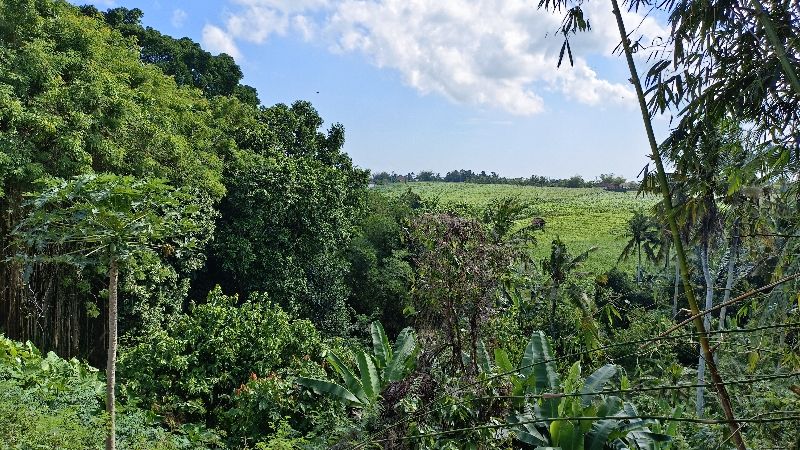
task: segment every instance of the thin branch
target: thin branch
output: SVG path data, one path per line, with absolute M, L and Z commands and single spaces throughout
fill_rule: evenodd
M 667 335 L 698 318 L 724 307 L 730 306 L 730 305 L 744 300 L 758 293 L 766 291 L 786 282 L 800 277 L 800 272 L 795 274 L 785 277 L 774 282 L 756 289 L 747 292 L 727 302 L 721 303 L 704 311 L 701 311 L 688 318 L 682 322 L 669 328 L 669 329 L 657 336 L 657 338 L 663 337 Z
M 472 427 L 467 427 L 422 434 L 377 440 L 371 442 L 378 443 L 388 442 L 394 439 L 403 440 L 409 440 L 440 436 L 457 433 L 473 431 L 499 429 L 515 427 L 521 425 L 552 422 L 557 421 L 586 421 L 609 420 L 656 420 L 670 422 L 684 422 L 711 425 L 727 425 L 743 423 L 770 423 L 792 421 L 800 421 L 800 411 L 781 411 L 773 413 L 788 414 L 782 417 L 760 418 L 708 419 L 651 415 L 627 416 L 573 416 L 538 419 L 513 423 L 492 424 Z M 767 415 L 772 413 L 763 413 Z

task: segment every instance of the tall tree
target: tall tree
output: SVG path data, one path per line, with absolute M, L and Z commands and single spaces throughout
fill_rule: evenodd
M 597 247 L 592 247 L 585 251 L 579 254 L 574 256 L 570 254 L 564 242 L 558 237 L 551 242 L 551 251 L 548 259 L 542 259 L 542 271 L 549 277 L 550 285 L 550 299 L 551 303 L 550 326 L 550 330 L 551 338 L 556 339 L 555 330 L 557 304 L 561 286 L 567 281 L 569 274 L 582 264 Z
M 660 234 L 652 219 L 642 211 L 635 211 L 634 214 L 628 222 L 627 236 L 630 238 L 623 249 L 618 259 L 618 262 L 628 259 L 635 248 L 637 259 L 637 283 L 641 283 L 642 267 L 642 250 L 643 248 L 648 261 L 656 261 L 656 249 L 662 242 Z
M 695 316 L 694 324 L 699 334 L 700 346 L 710 366 L 713 380 L 732 435 L 733 441 L 739 450 L 745 450 L 745 445 L 741 436 L 741 431 L 735 417 L 727 390 L 712 360 L 712 351 L 707 338 L 707 330 L 698 314 L 699 310 L 693 289 L 689 281 L 689 271 L 685 248 L 680 238 L 678 222 L 673 215 L 673 198 L 661 153 L 655 137 L 645 94 L 633 56 L 634 47 L 624 23 L 618 0 L 611 0 L 613 14 L 615 18 L 621 42 L 621 49 L 626 59 L 630 75 L 630 81 L 634 86 L 651 152 L 650 156 L 657 169 L 652 180 L 645 179 L 643 184 L 651 183 L 658 186 L 663 199 L 663 205 L 672 235 L 676 254 L 683 278 L 684 291 L 690 308 Z M 581 3 L 574 4 L 569 0 L 540 0 L 538 7 L 558 11 L 566 8 L 566 14 L 558 31 L 564 39 L 559 60 L 559 66 L 563 59 L 565 48 L 571 63 L 573 59 L 568 37 L 578 32 L 590 29 L 589 21 L 585 18 Z M 631 1 L 628 7 L 635 8 L 650 4 L 650 0 Z M 701 57 L 697 64 L 702 70 L 705 61 Z M 676 2 L 665 2 L 664 5 L 674 6 Z M 680 3 L 685 5 L 689 1 Z M 662 65 L 669 66 L 669 62 Z
M 25 289 L 16 263 L 5 258 L 14 252 L 9 234 L 28 212 L 23 206 L 23 194 L 36 188 L 34 181 L 43 176 L 69 177 L 90 172 L 106 172 L 167 179 L 177 186 L 194 186 L 198 197 L 215 200 L 221 197 L 225 189 L 221 181 L 222 163 L 217 151 L 222 140 L 215 129 L 207 100 L 195 89 L 178 87 L 173 79 L 152 65 L 142 64 L 138 47 L 96 18 L 82 15 L 77 8 L 63 1 L 0 0 L 0 140 L 0 208 L 3 212 L 0 229 L 0 320 L 6 333 L 17 340 L 31 340 L 44 350 L 53 350 L 62 355 L 88 357 L 96 363 L 104 357 L 91 351 L 103 347 L 102 336 L 95 332 L 103 325 L 86 311 L 76 283 L 67 283 L 69 276 L 59 269 L 36 266 Z M 27 308 L 34 301 L 42 307 L 34 312 Z M 89 276 L 89 284 L 103 282 Z
M 676 129 L 688 131 L 703 123 L 708 116 L 731 115 L 751 124 L 750 128 L 762 141 L 779 144 L 771 149 L 786 156 L 776 168 L 786 167 L 800 144 L 796 137 L 800 123 L 800 84 L 798 80 L 800 45 L 796 37 L 800 34 L 800 3 L 786 0 L 770 1 L 767 8 L 759 0 L 736 0 L 720 2 L 693 0 L 658 2 L 639 0 L 630 3 L 635 7 L 656 5 L 667 12 L 671 33 L 663 38 L 646 78 L 651 111 L 674 112 L 680 119 Z
M 246 295 L 259 290 L 286 307 L 290 306 L 329 333 L 345 333 L 347 287 L 343 280 L 347 270 L 347 260 L 343 251 L 352 235 L 364 205 L 368 173 L 355 167 L 343 151 L 344 128 L 336 123 L 323 133 L 322 119 L 309 102 L 299 101 L 290 106 L 280 104 L 257 111 L 233 99 L 217 101 L 221 113 L 220 126 L 230 141 L 229 162 L 225 170 L 227 193 L 219 206 L 220 216 L 217 222 L 217 236 L 210 252 L 206 271 L 194 288 L 198 296 L 219 283 L 225 292 Z
M 255 88 L 239 83 L 243 77 L 241 69 L 230 55 L 223 53 L 215 56 L 187 37 L 177 39 L 162 33 L 150 27 L 145 27 L 140 23 L 144 13 L 138 8 L 116 7 L 101 13 L 93 6 L 82 6 L 81 11 L 86 15 L 103 19 L 108 25 L 117 30 L 124 36 L 135 38 L 139 47 L 142 61 L 159 67 L 164 73 L 173 77 L 178 85 L 186 85 L 198 88 L 209 98 L 220 95 L 225 96 L 233 96 L 245 103 L 256 106 L 260 103 Z
M 160 252 L 171 253 L 190 251 L 198 242 L 199 222 L 196 217 L 200 209 L 193 205 L 184 203 L 192 197 L 175 190 L 159 179 L 139 180 L 130 177 L 111 175 L 84 175 L 67 180 L 49 179 L 43 192 L 31 200 L 32 212 L 15 229 L 15 237 L 19 246 L 27 252 L 18 256 L 29 263 L 34 262 L 69 263 L 81 267 L 92 265 L 104 268 L 108 279 L 108 342 L 106 372 L 107 387 L 106 404 L 109 420 L 106 449 L 115 449 L 115 392 L 116 380 L 118 283 L 120 270 L 128 261 L 146 253 Z
M 484 325 L 492 314 L 499 285 L 499 279 L 508 269 L 513 257 L 513 249 L 501 243 L 495 243 L 481 224 L 475 220 L 462 218 L 452 214 L 424 214 L 414 219 L 411 240 L 412 256 L 416 274 L 412 298 L 412 312 L 418 331 L 431 335 L 439 348 L 452 350 L 452 357 L 448 367 L 461 370 L 465 374 L 476 374 L 478 370 L 479 347 Z

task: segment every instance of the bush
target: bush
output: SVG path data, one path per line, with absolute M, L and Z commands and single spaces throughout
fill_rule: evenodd
M 190 306 L 188 313 L 177 315 L 161 329 L 154 330 L 121 354 L 119 365 L 125 388 L 146 402 L 147 406 L 168 417 L 174 425 L 190 420 L 206 420 L 216 424 L 220 419 L 223 411 L 230 406 L 233 391 L 253 375 L 260 377 L 283 368 L 302 366 L 304 360 L 317 359 L 321 351 L 321 342 L 318 332 L 308 320 L 297 320 L 278 306 L 269 302 L 264 294 L 254 294 L 239 306 L 238 296 L 226 296 L 218 287 L 209 293 L 206 304 Z
M 98 370 L 74 359 L 68 360 L 61 359 L 51 352 L 44 356 L 29 343 L 22 344 L 0 336 L 0 448 L 21 449 L 45 448 L 74 449 L 101 448 L 105 440 L 106 418 L 103 408 L 104 382 L 100 380 Z M 120 405 L 117 420 L 117 449 L 163 449 L 206 448 L 217 439 L 215 434 L 196 426 L 201 432 L 194 435 L 169 433 L 160 426 L 158 417 L 151 413 Z

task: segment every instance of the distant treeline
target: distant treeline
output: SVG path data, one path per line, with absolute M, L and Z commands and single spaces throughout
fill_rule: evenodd
M 638 183 L 634 181 L 627 181 L 624 177 L 613 174 L 601 174 L 596 180 L 585 180 L 580 174 L 567 178 L 550 178 L 545 176 L 533 175 L 527 178 L 522 177 L 512 178 L 499 176 L 495 171 L 487 174 L 484 170 L 478 173 L 471 170 L 460 169 L 447 172 L 444 176 L 432 171 L 422 171 L 417 174 L 413 173 L 401 174 L 384 172 L 379 172 L 372 175 L 372 182 L 376 184 L 382 184 L 398 182 L 464 182 L 482 184 L 508 184 L 547 187 L 563 187 L 574 188 L 601 187 L 614 190 L 634 189 L 638 187 Z

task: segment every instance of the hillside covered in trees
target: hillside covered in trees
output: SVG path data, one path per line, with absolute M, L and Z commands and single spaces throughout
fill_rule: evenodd
M 411 175 L 413 181 L 520 185 L 512 195 L 459 194 L 457 183 L 442 191 L 461 202 L 406 186 L 370 190 L 369 181 L 407 181 L 357 168 L 345 151 L 345 126 L 326 123 L 309 101 L 264 106 L 230 55 L 213 55 L 188 38 L 176 39 L 141 24 L 142 10 L 77 7 L 62 0 L 0 0 L 0 448 L 315 449 L 649 449 L 798 448 L 800 444 L 799 190 L 800 8 L 795 2 L 631 2 L 627 6 L 660 8 L 673 27 L 639 81 L 633 46 L 620 17 L 618 26 L 652 152 L 637 193 L 607 193 L 595 188 L 621 186 L 626 180 L 606 174 L 599 181 L 507 178 L 469 170 Z M 573 60 L 570 37 L 589 28 L 582 8 L 569 2 L 543 2 L 538 6 L 563 15 L 561 62 Z M 599 235 L 568 200 L 581 194 L 594 204 L 593 221 L 617 221 L 620 205 L 630 205 L 615 236 Z M 670 113 L 676 116 L 669 139 L 656 143 L 650 116 Z M 571 233 L 552 235 L 553 223 Z

